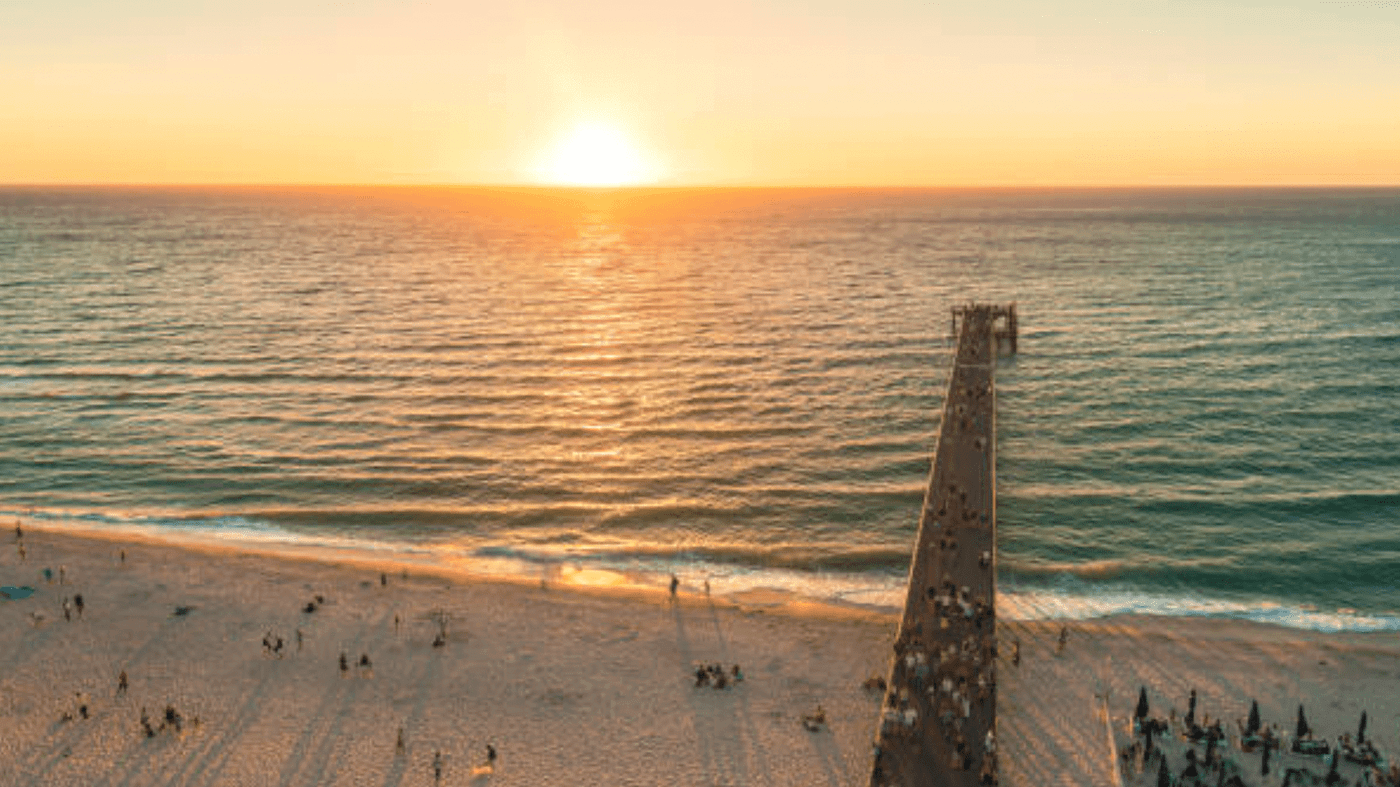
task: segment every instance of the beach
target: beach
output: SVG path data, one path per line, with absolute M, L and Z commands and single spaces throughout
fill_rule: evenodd
M 891 615 L 805 603 L 779 593 L 731 596 L 683 583 L 674 603 L 665 589 L 611 588 L 608 577 L 559 574 L 549 581 L 502 582 L 351 560 L 310 560 L 229 547 L 178 545 L 26 529 L 23 563 L 7 530 L 0 584 L 35 588 L 32 597 L 0 603 L 0 785 L 434 784 L 433 757 L 441 752 L 442 784 L 599 785 L 853 785 L 866 783 L 881 696 L 861 687 L 866 678 L 887 673 L 896 619 Z M 1180 716 L 1192 687 L 1200 693 L 1200 711 L 1233 721 L 1257 698 L 1266 723 L 1290 724 L 1299 701 L 1321 735 L 1353 730 L 1361 710 L 1369 712 L 1371 737 L 1384 752 L 1400 751 L 1400 634 L 1317 633 L 1226 620 L 1138 617 L 1067 623 L 1067 645 L 1056 655 L 1061 622 L 1002 622 L 998 722 L 1004 785 L 1106 785 L 1115 783 L 1103 701 L 1120 726 L 1145 685 L 1158 713 L 1172 703 Z M 744 680 L 721 689 L 695 686 L 697 664 L 740 665 Z M 828 723 L 813 733 L 800 721 L 820 703 Z M 84 596 L 83 616 L 64 620 L 63 599 Z M 167 705 L 180 714 L 180 729 L 160 728 Z M 140 722 L 143 707 L 157 730 L 148 738 Z M 1019 667 L 1010 663 L 1012 641 L 1021 642 Z M 486 745 L 500 752 L 493 768 L 487 768 Z M 446 620 L 446 645 L 432 646 Z

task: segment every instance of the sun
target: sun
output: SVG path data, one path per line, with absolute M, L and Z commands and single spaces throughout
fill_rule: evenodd
M 545 156 L 538 173 L 541 180 L 554 185 L 604 187 L 638 185 L 654 180 L 654 168 L 625 134 L 613 125 L 599 122 L 578 123 L 566 133 Z

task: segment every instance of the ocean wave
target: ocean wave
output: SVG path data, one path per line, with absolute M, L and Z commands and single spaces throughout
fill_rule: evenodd
M 556 531 L 552 536 L 538 535 L 531 543 L 499 541 L 494 533 L 465 534 L 454 529 L 431 538 L 382 530 L 353 534 L 337 530 L 296 528 L 249 516 L 190 518 L 167 513 L 43 511 L 8 511 L 0 516 L 25 516 L 33 525 L 61 530 L 100 530 L 110 534 L 128 533 L 177 542 L 206 541 L 295 554 L 330 549 L 340 556 L 359 554 L 367 560 L 406 561 L 427 569 L 437 567 L 533 581 L 567 567 L 573 572 L 615 572 L 619 582 L 660 588 L 675 574 L 692 590 L 708 582 L 716 594 L 737 594 L 756 589 L 775 590 L 792 596 L 895 613 L 903 607 L 909 551 L 887 546 L 852 547 L 844 544 L 780 544 L 759 548 L 744 544 L 701 544 L 668 546 L 640 543 L 605 543 L 581 531 Z M 1323 610 L 1309 603 L 1257 597 L 1229 597 L 1182 591 L 1153 591 L 1116 580 L 1126 567 L 1116 561 L 1098 561 L 1084 564 L 1045 566 L 1029 571 L 1025 565 L 1000 574 L 996 604 L 998 616 L 1006 620 L 1085 620 L 1125 615 L 1229 618 L 1324 632 L 1400 631 L 1400 611 Z M 1061 580 L 1048 587 L 1037 587 L 1024 581 L 1052 571 L 1060 572 Z

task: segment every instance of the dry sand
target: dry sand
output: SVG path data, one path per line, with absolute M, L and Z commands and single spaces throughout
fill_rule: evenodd
M 7 530 L 0 556 L 0 585 L 32 585 L 32 598 L 0 602 L 0 785 L 431 785 L 433 752 L 444 755 L 443 785 L 858 785 L 866 783 L 880 698 L 860 688 L 865 677 L 886 672 L 897 618 L 792 603 L 780 594 L 712 598 L 684 589 L 676 605 L 662 592 L 516 584 L 412 572 L 406 580 L 395 566 L 298 560 L 250 552 L 99 539 L 26 529 L 27 562 L 21 563 Z M 1227 621 L 1122 618 L 1070 625 L 1066 652 L 1054 655 L 1059 623 L 1003 623 L 998 712 L 1004 785 L 1109 785 L 1114 778 L 1099 694 L 1107 692 L 1114 716 L 1127 717 L 1143 684 L 1158 709 L 1171 702 L 1183 713 L 1191 687 L 1200 693 L 1200 711 L 1233 720 L 1257 697 L 1266 720 L 1290 725 L 1301 700 L 1315 729 L 1331 734 L 1354 729 L 1361 709 L 1370 712 L 1370 733 L 1384 752 L 1400 752 L 1400 635 L 1323 635 Z M 741 664 L 747 680 L 731 689 L 693 688 L 696 663 Z M 144 738 L 139 720 L 143 705 L 156 723 L 168 703 L 184 715 L 184 731 Z M 821 702 L 829 727 L 813 734 L 799 719 Z M 61 599 L 82 593 L 84 617 L 65 622 Z M 432 648 L 437 610 L 450 618 L 447 647 Z M 261 642 L 269 630 L 286 642 L 283 658 L 266 655 Z M 44 583 L 39 570 L 62 566 L 68 583 Z M 488 741 L 501 752 L 494 773 L 482 771 Z M 1022 665 L 1008 663 L 1014 637 L 1022 641 Z M 397 757 L 394 738 L 402 725 L 408 752 Z M 327 600 L 312 614 L 301 610 L 317 593 Z M 116 694 L 121 670 L 129 674 L 130 690 Z M 371 656 L 372 673 L 355 666 L 361 653 Z M 346 675 L 337 666 L 342 651 L 351 663 Z

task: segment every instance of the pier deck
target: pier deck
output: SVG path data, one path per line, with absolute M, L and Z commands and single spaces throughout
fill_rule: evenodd
M 872 787 L 996 784 L 998 778 L 996 754 L 995 529 L 995 408 L 994 371 L 999 340 L 998 318 L 1007 321 L 1013 348 L 1015 324 L 1007 308 L 976 304 L 955 309 L 958 345 L 944 405 L 941 426 L 910 568 L 908 593 L 882 709 L 870 783 Z

